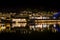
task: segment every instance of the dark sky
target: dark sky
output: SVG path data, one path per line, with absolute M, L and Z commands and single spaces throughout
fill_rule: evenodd
M 31 1 L 27 0 L 29 1 L 25 0 L 19 0 L 21 1 L 13 0 L 12 1 L 10 0 L 6 1 L 0 1 L 0 12 L 2 8 L 4 11 L 7 10 L 15 10 L 15 11 L 21 8 L 39 8 L 37 9 L 41 8 L 50 9 L 55 9 L 59 10 L 60 8 L 59 3 L 60 5 L 60 2 L 58 1 L 51 1 L 47 0 L 49 1 L 39 0 L 29 0 Z

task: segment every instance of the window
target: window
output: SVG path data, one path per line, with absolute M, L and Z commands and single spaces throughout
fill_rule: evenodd
M 49 19 L 49 17 L 41 17 L 44 19 Z
M 24 27 L 28 24 L 26 23 L 16 23 L 14 24 L 13 22 L 12 27 Z
M 19 22 L 26 22 L 26 19 L 12 19 L 12 21 Z
M 38 28 L 42 28 L 43 27 L 42 24 L 36 24 L 35 27 Z

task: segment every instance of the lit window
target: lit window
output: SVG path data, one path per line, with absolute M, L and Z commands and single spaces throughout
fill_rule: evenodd
M 43 28 L 47 27 L 47 24 L 43 24 Z
M 39 28 L 37 27 L 42 28 L 42 24 L 38 24 L 40 25 L 35 25 L 36 28 Z
M 5 19 L 5 17 L 1 17 L 1 19 Z
M 33 15 L 28 15 L 31 16 Z
M 26 19 L 12 19 L 12 21 L 21 22 L 26 22 Z
M 27 23 L 21 23 L 21 26 L 25 27 Z
M 5 27 L 1 27 L 2 30 L 7 28 Z
M 53 17 L 53 19 L 56 19 L 56 17 Z
M 54 26 L 55 27 L 56 27 L 55 23 Z
M 42 19 L 42 16 L 38 17 L 35 17 L 35 19 Z
M 12 19 L 12 21 L 20 21 L 20 19 Z
M 29 26 L 30 30 L 35 29 L 34 24 L 33 26 Z
M 43 19 L 47 19 L 47 17 L 43 17 Z
M 22 27 L 20 26 L 25 27 L 27 23 L 15 23 L 17 24 L 12 24 L 12 27 Z

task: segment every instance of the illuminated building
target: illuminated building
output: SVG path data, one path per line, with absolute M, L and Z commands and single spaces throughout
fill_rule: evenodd
M 12 23 L 13 21 L 12 26 L 13 27 L 25 27 L 27 23 L 26 24 L 26 19 L 12 19 Z M 14 24 L 14 22 L 15 22 L 15 23 Z
M 5 24 L 1 24 L 0 22 L 0 31 L 2 31 L 6 29 Z
M 11 11 L 10 14 L 7 13 L 7 14 L 4 14 L 4 13 L 3 14 L 2 13 L 0 14 L 0 30 L 5 30 L 8 29 L 11 30 L 11 29 L 13 30 L 13 29 L 19 29 L 21 30 L 20 28 L 25 28 L 26 30 L 28 29 L 31 30 L 31 31 L 34 30 L 34 31 L 41 31 L 42 30 L 44 31 L 44 30 L 50 30 L 54 32 L 54 31 L 58 31 L 58 30 L 56 30 L 56 25 L 57 23 L 60 24 L 60 20 L 54 20 L 53 15 L 49 14 L 50 12 L 46 12 L 44 13 L 44 12 L 36 12 L 35 14 L 34 12 L 22 11 L 18 15 L 17 13 L 12 13 Z M 50 16 L 52 16 L 52 20 L 50 19 Z M 50 26 L 53 25 L 53 27 Z M 4 27 L 3 24 L 4 24 Z M 7 15 L 9 15 L 7 16 Z M 12 28 L 14 28 L 12 29 Z M 47 13 L 47 14 L 46 13 Z M 26 28 L 27 27 L 27 28 Z

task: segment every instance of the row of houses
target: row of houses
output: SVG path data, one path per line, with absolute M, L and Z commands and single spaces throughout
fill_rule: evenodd
M 42 21 L 40 20 L 48 20 L 46 21 L 50 20 L 51 21 L 50 16 L 52 15 L 44 15 L 43 13 L 43 15 L 36 13 L 37 14 L 32 13 L 34 14 L 30 13 L 26 14 L 22 13 L 24 14 L 21 13 L 16 15 L 16 13 L 13 13 L 9 14 L 1 14 L 0 17 L 0 30 L 4 30 L 7 29 L 11 30 L 12 27 L 13 29 L 16 28 L 21 28 L 22 27 L 23 28 L 28 27 L 28 29 L 36 31 L 36 30 L 40 31 L 38 30 L 45 30 L 47 28 L 49 30 L 51 29 L 49 29 L 51 24 L 52 25 L 53 25 L 51 28 L 52 31 L 54 28 L 54 31 L 58 31 L 55 29 L 57 22 L 56 24 L 56 20 L 55 23 L 52 23 L 52 21 L 50 24 L 46 22 L 43 22 L 43 24 L 41 23 Z M 38 22 L 38 20 L 39 20 L 39 21 Z

